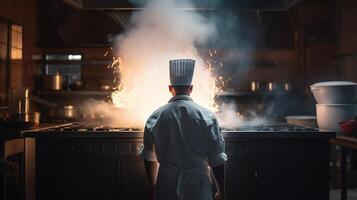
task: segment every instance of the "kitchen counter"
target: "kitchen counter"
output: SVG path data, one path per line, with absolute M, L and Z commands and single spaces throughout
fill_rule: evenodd
M 143 141 L 143 131 L 78 131 L 51 131 L 44 129 L 26 131 L 22 134 L 26 137 L 32 137 L 36 142 L 36 160 L 37 200 L 86 199 L 90 200 L 103 199 L 124 199 L 128 200 L 149 199 L 149 183 L 146 177 L 143 161 L 139 154 Z M 301 199 L 310 200 L 329 200 L 329 154 L 330 150 L 329 139 L 335 137 L 335 133 L 315 130 L 310 132 L 293 129 L 299 132 L 279 131 L 267 131 L 268 126 L 263 129 L 252 131 L 222 130 L 226 145 L 225 149 L 228 159 L 226 166 L 226 192 L 227 200 L 244 199 L 264 199 L 269 200 L 284 199 L 297 200 Z M 137 193 L 138 187 L 143 192 Z
M 11 163 L 12 169 L 7 173 L 11 173 L 8 176 L 0 175 L 0 185 L 4 187 L 0 187 L 0 194 L 7 197 L 6 199 L 27 199 L 31 200 L 35 199 L 35 139 L 31 138 L 25 138 L 23 134 L 26 131 L 31 131 L 47 129 L 49 128 L 58 126 L 63 124 L 44 123 L 39 126 L 27 128 L 16 128 L 16 126 L 12 126 L 13 128 L 8 127 L 4 128 L 0 128 L 0 158 L 6 160 L 7 163 Z
M 34 126 L 29 128 L 0 128 L 0 140 L 9 140 L 24 137 L 24 133 L 25 133 L 28 131 L 40 131 L 45 130 L 49 128 L 65 125 L 69 123 L 60 123 L 62 124 L 54 123 L 43 123 L 38 126 Z
M 82 132 L 49 132 L 44 128 L 42 129 L 38 129 L 23 131 L 22 133 L 24 137 L 45 138 L 49 137 L 52 138 L 86 138 L 143 138 L 143 131 L 137 131 L 105 132 L 88 132 L 90 133 Z M 242 138 L 240 139 L 249 138 L 255 138 L 259 139 L 270 138 L 327 138 L 325 139 L 333 138 L 337 135 L 333 132 L 324 131 L 314 132 L 298 132 L 300 133 L 293 132 L 287 133 L 289 132 L 271 132 L 267 131 L 263 132 L 243 131 L 237 131 L 233 132 L 227 131 L 222 131 L 223 138 Z

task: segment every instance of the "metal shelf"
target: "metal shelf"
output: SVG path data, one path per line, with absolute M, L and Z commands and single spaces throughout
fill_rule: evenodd
M 36 94 L 40 96 L 110 96 L 112 92 L 113 91 L 109 91 L 91 90 L 63 90 L 61 91 L 37 91 Z

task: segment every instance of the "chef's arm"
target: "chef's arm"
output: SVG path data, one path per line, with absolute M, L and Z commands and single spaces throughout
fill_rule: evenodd
M 152 189 L 154 189 L 156 184 L 156 180 L 158 168 L 158 165 L 156 161 L 149 161 L 145 159 L 144 160 L 145 168 L 147 175 L 148 176 L 151 188 Z
M 209 165 L 211 166 L 212 170 L 218 186 L 217 190 L 220 197 L 214 197 L 217 199 L 225 199 L 225 184 L 224 186 L 225 180 L 225 167 L 224 163 L 228 160 L 227 156 L 224 151 L 225 151 L 225 146 L 224 139 L 220 131 L 219 126 L 217 119 L 214 116 L 211 124 L 209 124 L 208 128 L 209 136 L 207 140 L 207 149 L 208 149 L 207 153 Z
M 212 168 L 213 173 L 219 188 L 218 189 L 219 195 L 220 195 L 222 200 L 226 199 L 225 198 L 224 193 L 225 195 L 225 175 L 224 177 L 225 171 L 225 166 L 226 165 L 222 164 L 221 165 L 213 167 Z
M 157 171 L 158 167 L 157 160 L 155 152 L 155 147 L 154 142 L 152 136 L 148 130 L 146 129 L 145 128 L 144 135 L 144 139 L 143 144 L 140 149 L 139 152 L 140 156 L 144 159 L 145 170 L 150 182 L 151 189 L 154 189 L 155 187 Z

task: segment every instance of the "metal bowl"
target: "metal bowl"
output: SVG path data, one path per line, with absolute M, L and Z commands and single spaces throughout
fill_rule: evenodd
M 337 132 L 341 132 L 341 130 L 339 124 L 341 122 L 353 119 L 357 114 L 357 104 L 316 104 L 316 110 L 317 122 L 320 129 L 329 130 Z
M 357 102 L 357 83 L 345 81 L 333 81 L 329 82 L 322 82 L 311 85 L 310 87 L 315 99 L 318 104 L 353 104 Z

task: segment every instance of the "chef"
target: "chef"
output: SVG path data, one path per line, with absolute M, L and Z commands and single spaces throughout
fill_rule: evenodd
M 224 140 L 220 132 L 218 123 L 214 114 L 210 111 L 194 102 L 190 96 L 193 88 L 191 84 L 193 76 L 195 64 L 195 60 L 187 59 L 169 60 L 170 83 L 169 90 L 173 96 L 168 103 L 157 110 L 149 117 L 145 125 L 144 136 L 144 144 L 140 152 L 141 156 L 144 160 L 146 171 L 150 181 L 153 190 L 153 199 L 158 200 L 201 200 L 224 199 L 224 164 L 227 160 L 227 156 L 224 151 Z M 210 177 L 210 167 L 211 167 L 219 189 L 213 195 L 212 188 L 212 181 Z

